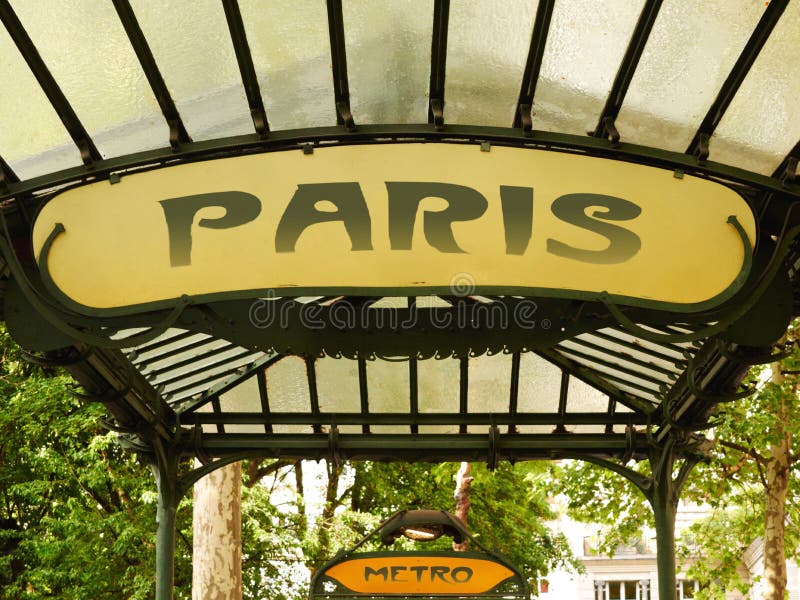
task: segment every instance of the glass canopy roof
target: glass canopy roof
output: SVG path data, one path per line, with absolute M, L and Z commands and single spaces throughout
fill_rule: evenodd
M 770 197 L 795 202 L 800 195 L 793 183 L 800 145 L 800 0 L 513 0 L 448 2 L 443 0 L 297 0 L 289 4 L 256 0 L 115 0 L 101 3 L 94 0 L 0 0 L 0 73 L 6 83 L 0 101 L 0 197 L 33 206 L 57 185 L 78 185 L 130 169 L 163 167 L 175 162 L 306 144 L 373 143 L 411 139 L 481 142 L 481 135 L 514 138 L 514 144 L 598 153 L 623 160 L 641 160 L 727 182 L 767 213 Z M 697 388 L 735 389 L 743 372 L 718 345 L 712 331 L 720 316 L 711 314 L 706 321 L 662 318 L 640 330 L 601 320 L 545 346 L 496 348 L 496 353 L 447 352 L 430 361 L 398 350 L 398 356 L 304 354 L 215 334 L 212 326 L 193 328 L 179 318 L 144 342 L 88 357 L 76 376 L 97 386 L 96 372 L 122 397 L 138 389 L 135 410 L 149 422 L 179 423 L 202 434 L 204 452 L 221 454 L 247 449 L 291 454 L 292 434 L 484 434 L 550 436 L 513 457 L 547 456 L 552 448 L 581 449 L 580 442 L 558 442 L 558 436 L 603 435 L 605 445 L 586 442 L 590 452 L 635 452 L 631 436 L 654 421 L 663 431 L 685 415 L 704 423 L 714 405 Z M 97 326 L 121 337 L 153 325 L 146 321 Z M 133 368 L 133 376 L 115 375 L 108 362 L 118 364 Z M 362 452 L 390 458 L 393 445 Z M 443 297 L 428 300 L 453 307 L 461 300 Z M 473 302 L 503 302 L 503 298 L 469 298 Z M 327 305 L 342 298 L 311 299 Z M 74 345 L 85 358 L 87 342 Z M 767 215 L 761 226 L 776 227 Z
M 10 4 L 61 90 L 105 159 L 166 145 L 169 131 L 113 3 L 10 0 Z M 657 15 L 620 110 L 617 125 L 624 141 L 678 151 L 687 147 L 770 3 L 762 0 L 665 0 Z M 254 129 L 222 2 L 196 0 L 188 11 L 184 1 L 132 0 L 131 7 L 190 136 L 196 141 L 248 133 Z M 534 100 L 534 129 L 582 135 L 595 128 L 645 2 L 641 0 L 621 3 L 614 0 L 565 0 L 554 3 Z M 426 120 L 434 0 L 344 0 L 342 4 L 351 108 L 356 123 L 420 123 Z M 272 131 L 330 125 L 336 123 L 325 0 L 298 0 L 290 5 L 241 0 L 239 5 L 260 91 Z M 449 17 L 445 86 L 447 123 L 509 127 L 513 120 L 538 5 L 532 0 L 453 3 Z M 769 175 L 800 139 L 800 74 L 795 66 L 800 58 L 800 4 L 791 0 L 714 132 L 711 159 Z M 79 154 L 6 30 L 0 31 L 0 74 L 14 85 L 0 97 L 0 154 L 22 179 L 81 164 Z

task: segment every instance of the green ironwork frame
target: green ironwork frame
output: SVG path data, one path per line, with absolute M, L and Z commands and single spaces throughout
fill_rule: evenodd
M 686 318 L 659 320 L 655 312 L 621 311 L 608 302 L 583 303 L 563 310 L 576 324 L 565 336 L 540 342 L 539 353 L 563 370 L 558 412 L 527 415 L 517 412 L 520 353 L 533 344 L 520 337 L 503 348 L 486 345 L 486 352 L 506 350 L 512 353 L 512 375 L 508 412 L 501 415 L 469 413 L 461 377 L 461 411 L 455 415 L 420 413 L 413 384 L 408 414 L 371 414 L 365 371 L 374 351 L 343 353 L 358 361 L 361 413 L 355 415 L 311 414 L 291 414 L 270 412 L 264 369 L 250 369 L 218 380 L 184 412 L 171 405 L 119 348 L 144 346 L 174 323 L 233 341 L 243 334 L 223 325 L 210 307 L 177 306 L 173 314 L 131 315 L 101 322 L 66 312 L 38 289 L 27 290 L 35 312 L 46 313 L 58 331 L 47 334 L 64 345 L 41 348 L 46 354 L 32 358 L 65 365 L 95 400 L 105 404 L 124 443 L 145 455 L 153 466 L 159 492 L 157 599 L 171 598 L 175 507 L 192 482 L 212 469 L 245 456 L 289 456 L 330 459 L 485 460 L 492 466 L 502 459 L 575 457 L 598 463 L 629 478 L 648 498 L 656 515 L 660 597 L 674 597 L 674 515 L 679 492 L 692 465 L 703 458 L 703 440 L 692 432 L 708 426 L 716 404 L 738 397 L 737 386 L 749 364 L 774 359 L 769 344 L 752 347 L 721 338 L 715 312 L 686 324 Z M 646 0 L 592 137 L 537 131 L 531 112 L 555 0 L 540 1 L 512 128 L 465 126 L 446 123 L 444 88 L 449 0 L 435 1 L 427 125 L 357 125 L 350 109 L 341 0 L 327 0 L 337 127 L 270 132 L 237 2 L 225 0 L 224 9 L 253 121 L 254 134 L 194 143 L 185 128 L 128 0 L 114 0 L 114 6 L 169 127 L 169 147 L 110 159 L 101 156 L 7 0 L 0 0 L 0 18 L 80 152 L 84 166 L 22 181 L 0 156 L 0 200 L 3 204 L 3 252 L 21 287 L 36 271 L 14 251 L 27 245 L 33 215 L 50 196 L 66 188 L 174 164 L 272 151 L 312 150 L 332 145 L 430 142 L 506 146 L 576 153 L 653 166 L 722 182 L 745 195 L 760 222 L 753 273 L 795 272 L 797 220 L 791 209 L 800 199 L 797 177 L 800 141 L 769 177 L 709 161 L 709 140 L 789 1 L 771 0 L 685 153 L 676 153 L 626 143 L 614 124 L 662 1 Z M 656 344 L 664 351 L 653 355 L 661 370 L 648 363 L 649 372 L 668 378 L 652 403 L 624 391 L 654 350 L 640 345 L 638 359 L 626 351 L 608 351 L 600 363 L 592 352 L 609 335 L 617 348 L 631 343 L 614 330 Z M 258 378 L 263 413 L 259 415 L 220 413 L 219 394 L 250 376 Z M 570 413 L 565 402 L 571 376 L 609 393 L 608 411 L 589 415 Z M 749 297 L 763 293 L 774 304 L 769 276 L 749 283 L 733 304 L 742 314 L 760 309 Z M 265 435 L 225 434 L 225 425 L 252 422 L 264 423 Z M 283 423 L 311 424 L 313 435 L 275 435 L 271 426 Z M 109 335 L 126 327 L 151 326 L 161 320 L 161 328 L 111 343 Z M 461 359 L 462 371 L 477 337 L 462 331 L 465 342 L 445 353 Z M 564 433 L 568 424 L 605 424 L 606 433 L 594 436 Z M 420 435 L 420 426 L 451 423 L 459 425 L 459 435 Z M 553 435 L 522 435 L 517 425 L 553 424 Z M 370 429 L 382 424 L 409 425 L 409 435 L 381 435 Z M 632 458 L 650 460 L 652 475 L 645 478 L 623 464 Z M 186 456 L 197 456 L 208 464 L 183 476 L 177 467 Z M 417 360 L 437 354 L 433 350 L 407 352 L 412 383 L 416 381 Z M 332 341 L 306 347 L 309 382 L 314 371 L 312 359 Z M 362 435 L 339 435 L 338 425 L 361 425 Z M 486 426 L 486 434 L 467 434 L 467 427 Z M 202 434 L 203 424 L 217 425 L 217 434 Z M 198 413 L 194 409 L 212 403 L 212 413 Z M 770 235 L 779 239 L 770 259 Z M 599 308 L 614 318 L 597 318 Z M 618 402 L 634 412 L 617 412 Z M 594 340 L 579 337 L 592 331 Z M 738 324 L 726 321 L 732 332 Z

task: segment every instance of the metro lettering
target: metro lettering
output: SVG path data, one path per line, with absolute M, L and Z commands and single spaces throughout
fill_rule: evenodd
M 364 580 L 368 582 L 371 577 L 382 577 L 384 582 L 391 582 L 404 583 L 409 581 L 406 572 L 410 571 L 417 582 L 427 581 L 431 582 L 438 581 L 450 584 L 464 584 L 470 581 L 473 575 L 473 569 L 463 566 L 452 568 L 441 565 L 421 565 L 409 566 L 393 565 L 393 566 L 374 569 L 368 566 L 364 567 Z

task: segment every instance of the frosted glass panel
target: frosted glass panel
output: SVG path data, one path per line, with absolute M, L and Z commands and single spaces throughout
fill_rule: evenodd
M 430 73 L 430 57 L 433 19 L 433 0 L 346 0 L 343 4 L 343 12 L 351 105 L 355 123 L 423 123 L 427 121 L 427 96 Z
M 305 362 L 302 358 L 294 356 L 288 356 L 275 363 L 266 370 L 266 380 L 270 410 L 274 412 L 298 412 L 309 413 L 311 409 Z M 287 425 L 275 425 L 273 429 L 275 433 L 288 433 L 309 432 L 313 431 L 310 426 Z
M 567 412 L 605 412 L 608 407 L 608 396 L 578 379 L 570 376 L 567 400 Z
M 509 410 L 510 402 L 510 384 L 512 356 L 500 353 L 493 355 L 483 355 L 470 359 L 468 372 L 469 376 L 468 394 L 469 402 L 469 413 L 504 413 Z M 486 425 L 468 427 L 468 433 L 484 433 L 488 430 Z
M 418 400 L 420 413 L 440 412 L 457 413 L 459 409 L 459 384 L 460 362 L 455 359 L 445 359 L 443 360 L 424 360 L 418 361 Z M 419 426 L 419 433 L 457 433 L 460 428 L 456 425 L 435 425 L 431 426 Z
M 643 0 L 573 0 L 566 2 L 556 2 L 554 9 L 534 104 L 533 128 L 543 130 L 584 135 L 596 126 L 643 5 Z
M 417 362 L 418 368 L 418 399 L 420 412 L 446 412 L 455 413 L 459 411 L 459 396 L 460 362 L 454 359 L 447 359 L 443 360 L 422 360 Z
M 251 377 L 228 392 L 220 396 L 220 408 L 223 413 L 232 412 L 248 412 L 261 413 L 262 409 L 257 379 L 256 377 Z M 264 432 L 264 426 L 257 426 L 260 432 Z M 233 431 L 232 426 L 228 426 L 225 431 Z
M 731 164 L 764 174 L 771 174 L 800 138 L 800 38 L 800 1 L 790 3 L 730 105 L 711 140 L 710 160 Z
M 79 153 L 52 107 L 4 27 L 0 27 L 0 77 L 14 85 L 6 85 L 0 96 L 0 154 L 22 179 L 33 177 L 81 164 Z
M 131 4 L 167 85 L 181 114 L 189 134 L 196 140 L 208 139 L 239 134 L 253 133 L 254 129 L 221 2 L 213 0 L 194 0 L 190 3 L 178 0 L 133 0 Z
M 633 78 L 617 121 L 623 141 L 683 152 L 689 144 L 765 9 L 764 1 L 732 2 L 728 0 L 666 0 L 661 8 Z
M 258 384 L 256 377 L 251 377 L 220 397 L 220 408 L 222 413 L 237 412 L 245 412 L 260 413 L 262 410 Z M 264 425 L 251 424 L 229 424 L 224 427 L 226 433 L 256 433 L 265 434 L 265 429 Z
M 534 354 L 527 353 L 521 355 L 518 400 L 518 412 L 557 412 L 561 378 L 561 370 L 544 359 Z
M 385 412 L 391 412 L 408 413 L 410 409 L 409 384 L 409 366 L 407 361 L 394 362 L 395 361 L 378 360 L 367 362 L 367 377 L 369 393 L 369 402 L 370 412 L 376 413 Z M 408 426 L 393 426 L 372 427 L 372 431 L 379 433 L 408 433 L 410 430 Z
M 320 412 L 360 412 L 360 393 L 358 375 L 358 364 L 356 360 L 328 358 L 324 358 L 316 360 L 316 373 Z
M 103 156 L 108 157 L 168 146 L 168 127 L 111 2 L 42 0 L 35 2 L 15 0 L 13 7 L 54 78 Z
M 446 123 L 473 124 L 508 127 L 512 125 L 530 43 L 537 3 L 529 0 L 508 0 L 501 3 L 465 1 L 451 3 L 450 12 L 446 69 L 444 118 Z
M 409 384 L 409 366 L 407 361 L 385 361 L 381 359 L 367 362 L 367 377 L 368 383 L 370 412 L 393 412 L 408 413 L 410 405 Z
M 494 355 L 482 355 L 469 360 L 469 412 L 475 413 L 480 412 L 505 412 L 509 410 L 512 356 L 505 354 L 498 354 Z
M 324 0 L 293 0 L 290 9 L 286 3 L 257 0 L 240 0 L 239 4 L 270 127 L 274 130 L 321 126 L 331 126 L 336 124 L 326 6 Z

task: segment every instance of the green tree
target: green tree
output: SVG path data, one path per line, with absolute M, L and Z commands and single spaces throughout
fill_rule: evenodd
M 785 559 L 797 557 L 800 550 L 800 482 L 797 475 L 800 441 L 797 436 L 800 425 L 800 408 L 797 398 L 800 369 L 800 352 L 796 351 L 768 367 L 754 368 L 749 377 L 750 384 L 758 386 L 757 392 L 748 398 L 720 405 L 718 411 L 719 424 L 710 434 L 714 441 L 708 461 L 697 465 L 687 481 L 682 498 L 709 506 L 711 515 L 688 527 L 678 545 L 678 555 L 687 561 L 689 576 L 700 581 L 703 587 L 699 597 L 724 599 L 724 590 L 748 591 L 752 583 L 742 578 L 739 567 L 745 550 L 760 537 L 764 545 L 764 599 L 783 600 L 786 586 Z M 616 546 L 638 538 L 644 525 L 652 525 L 652 514 L 643 497 L 628 481 L 611 472 L 589 464 L 576 462 L 565 465 L 559 489 L 568 499 L 568 513 L 577 520 L 607 525 L 606 534 L 600 542 L 600 550 L 610 555 Z M 793 347 L 796 333 L 793 329 L 785 342 L 786 347 Z M 646 470 L 646 463 L 636 466 Z
M 504 555 L 521 568 L 532 582 L 558 566 L 580 571 L 581 565 L 573 555 L 563 534 L 551 530 L 546 523 L 556 517 L 548 501 L 551 490 L 552 472 L 546 463 L 528 462 L 515 465 L 503 463 L 492 473 L 483 464 L 473 464 L 468 528 L 481 544 Z M 453 494 L 458 463 L 445 463 L 436 465 L 364 463 L 357 465 L 352 493 L 352 509 L 385 517 L 400 509 L 436 509 L 452 511 L 455 506 Z
M 150 598 L 154 571 L 155 496 L 148 470 L 116 445 L 114 436 L 100 426 L 104 411 L 101 405 L 85 403 L 70 393 L 70 379 L 55 371 L 28 364 L 4 330 L 0 330 L 0 520 L 0 599 L 55 599 Z M 190 546 L 184 543 L 178 547 L 176 598 L 188 597 Z M 190 510 L 181 505 L 179 526 L 184 538 L 190 530 Z
M 143 599 L 152 597 L 155 567 L 156 491 L 150 469 L 116 443 L 116 435 L 103 427 L 104 408 L 72 394 L 73 382 L 62 372 L 29 364 L 5 331 L 0 329 L 0 580 L 0 600 L 77 599 Z M 410 508 L 454 509 L 454 475 L 458 465 L 388 464 L 362 463 L 328 466 L 321 485 L 323 501 L 319 515 L 310 510 L 314 491 L 304 489 L 302 461 L 248 461 L 243 470 L 242 520 L 244 599 L 256 599 L 268 594 L 277 600 L 298 600 L 307 596 L 307 575 L 340 549 L 350 547 L 396 510 Z M 563 536 L 549 530 L 544 523 L 553 517 L 548 502 L 549 469 L 541 463 L 503 465 L 493 474 L 481 465 L 474 465 L 469 526 L 484 546 L 496 549 L 521 566 L 532 579 L 562 564 L 579 569 Z M 191 582 L 191 494 L 181 500 L 178 513 L 175 597 L 189 599 Z

